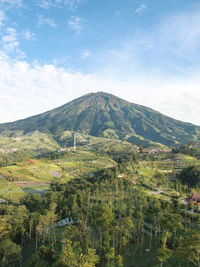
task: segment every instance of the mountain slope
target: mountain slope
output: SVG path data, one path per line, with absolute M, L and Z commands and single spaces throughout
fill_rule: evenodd
M 181 144 L 193 141 L 200 142 L 200 127 L 192 124 L 179 121 L 163 115 L 158 112 L 146 107 L 128 102 L 110 94 L 101 92 L 97 93 L 90 93 L 74 100 L 56 109 L 25 119 L 10 123 L 2 124 L 0 126 L 0 134 L 5 133 L 9 133 L 18 131 L 22 131 L 26 134 L 37 130 L 40 132 L 48 134 L 54 137 L 59 143 L 65 131 L 81 132 L 92 136 L 126 140 L 130 142 L 138 144 L 141 143 L 147 144 L 153 142 L 155 142 L 170 146 L 172 145 Z

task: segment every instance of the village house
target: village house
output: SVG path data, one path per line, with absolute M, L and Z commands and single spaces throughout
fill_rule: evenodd
M 195 191 L 192 196 L 188 198 L 188 202 L 191 204 L 196 204 L 200 205 L 200 194 L 197 194 Z

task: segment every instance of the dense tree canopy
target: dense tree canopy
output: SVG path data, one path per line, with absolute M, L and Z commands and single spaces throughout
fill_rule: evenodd
M 65 181 L 57 179 L 51 184 L 49 190 L 42 194 L 25 194 L 18 203 L 1 203 L 0 208 L 0 266 L 4 266 L 67 267 L 109 267 L 158 266 L 160 261 L 160 266 L 174 266 L 189 267 L 200 264 L 199 247 L 199 235 L 200 225 L 197 218 L 193 218 L 188 211 L 191 207 L 182 204 L 181 199 L 184 196 L 177 186 L 177 181 L 170 181 L 167 171 L 162 173 L 162 169 L 153 167 L 153 172 L 150 168 L 151 164 L 156 166 L 150 158 L 148 162 L 141 157 L 137 159 L 131 154 L 124 155 L 120 153 L 115 158 L 116 165 L 96 171 L 93 176 L 86 175 Z M 178 176 L 182 183 L 191 186 L 199 186 L 200 168 L 192 166 L 183 169 Z M 164 167 L 171 165 L 171 161 L 164 161 Z M 180 188 L 188 187 L 178 182 Z M 189 231 L 194 227 L 196 232 Z M 65 221 L 66 225 L 60 223 Z M 58 157 L 57 161 L 62 161 Z M 177 193 L 173 191 L 177 188 Z
M 188 185 L 190 187 L 194 187 L 198 185 L 200 185 L 200 167 L 198 166 L 191 166 L 184 168 L 180 173 L 179 175 L 178 173 L 178 177 L 182 183 Z

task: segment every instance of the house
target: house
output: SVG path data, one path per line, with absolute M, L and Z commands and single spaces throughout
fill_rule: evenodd
M 196 204 L 200 205 L 200 194 L 197 194 L 195 191 L 192 196 L 188 198 L 188 202 L 191 204 Z
M 135 185 L 138 183 L 134 180 L 131 180 L 131 182 L 134 186 Z
M 62 227 L 62 226 L 66 226 L 68 224 L 74 224 L 74 222 L 72 218 L 71 217 L 67 218 L 69 217 L 65 218 L 57 222 L 56 222 L 55 226 Z

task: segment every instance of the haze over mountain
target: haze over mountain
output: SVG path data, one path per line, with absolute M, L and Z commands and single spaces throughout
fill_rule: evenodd
M 124 140 L 136 144 L 149 144 L 158 143 L 170 146 L 191 142 L 200 142 L 200 127 L 192 124 L 179 121 L 166 116 L 152 109 L 139 105 L 128 102 L 113 95 L 102 92 L 87 94 L 53 110 L 25 119 L 10 123 L 5 123 L 0 125 L 0 134 L 11 136 L 19 132 L 22 136 L 37 131 L 47 135 L 51 139 L 61 145 L 66 131 L 77 132 L 88 135 L 97 137 L 101 137 Z

